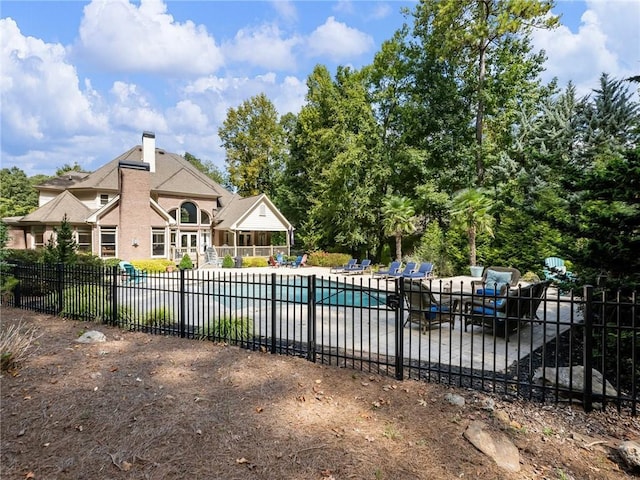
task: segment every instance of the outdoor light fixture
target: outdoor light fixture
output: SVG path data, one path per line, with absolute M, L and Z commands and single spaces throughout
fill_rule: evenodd
M 132 238 L 132 246 L 137 247 L 139 244 L 138 240 L 134 238 L 133 240 Z

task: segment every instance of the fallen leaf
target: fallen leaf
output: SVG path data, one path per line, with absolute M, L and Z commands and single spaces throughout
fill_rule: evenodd
M 261 413 L 263 411 L 263 407 L 256 407 L 256 411 L 257 413 Z
M 239 464 L 244 464 L 248 463 L 248 460 L 245 458 L 243 457 L 239 459 L 236 459 L 236 463 Z
M 118 371 L 118 367 L 112 367 L 110 370 L 110 372 L 114 372 Z
M 123 461 L 121 465 L 121 469 L 124 471 L 128 471 L 132 468 L 132 464 L 126 461 Z
M 25 479 L 35 479 L 35 476 L 34 472 L 30 471 L 25 475 Z

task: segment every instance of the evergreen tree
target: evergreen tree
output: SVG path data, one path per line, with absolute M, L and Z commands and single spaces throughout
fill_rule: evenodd
M 77 256 L 76 254 L 78 246 L 73 235 L 73 229 L 65 213 L 59 228 L 54 228 L 55 235 L 50 237 L 45 248 L 44 259 L 46 263 L 57 263 L 72 264 L 76 262 Z

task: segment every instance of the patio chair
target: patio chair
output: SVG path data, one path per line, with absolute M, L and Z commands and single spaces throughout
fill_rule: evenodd
M 371 260 L 367 259 L 364 259 L 361 264 L 356 264 L 349 268 L 344 268 L 346 269 L 342 272 L 345 274 L 362 274 L 366 271 L 371 268 Z
M 387 269 L 381 269 L 376 272 L 373 273 L 373 276 L 385 277 L 396 273 L 400 270 L 401 266 L 401 262 L 399 261 L 393 261 L 391 263 Z
M 476 294 L 490 296 L 504 294 L 508 288 L 516 288 L 521 277 L 521 273 L 517 268 L 492 266 L 485 269 L 481 281 L 472 281 L 472 291 Z
M 298 256 L 294 262 L 292 263 L 291 268 L 297 268 L 306 266 L 307 258 L 307 254 L 305 254 L 301 256 Z
M 558 257 L 547 257 L 544 261 L 543 273 L 546 280 L 557 282 L 558 281 L 574 281 L 575 277 L 573 273 L 568 271 L 567 270 L 564 260 Z
M 123 277 L 129 283 L 139 283 L 146 280 L 146 273 L 142 270 L 135 268 L 130 262 L 126 261 L 119 262 L 119 266 L 122 272 Z
M 269 256 L 268 261 L 269 265 L 274 268 L 278 268 L 280 265 L 273 256 Z
M 275 259 L 279 266 L 290 266 L 291 264 L 292 263 L 286 260 L 285 261 L 284 255 L 280 252 L 279 251 L 276 255 Z
M 436 299 L 434 295 L 426 285 L 420 281 L 405 278 L 403 281 L 405 299 L 408 305 L 409 313 L 404 325 L 408 323 L 417 323 L 423 332 L 435 326 L 439 326 L 443 323 L 450 323 L 450 328 L 453 328 L 455 311 L 457 310 L 458 300 L 455 299 L 451 302 Z
M 205 250 L 205 261 L 201 268 L 207 265 L 211 265 L 215 267 L 221 267 L 223 259 L 218 256 L 217 250 L 213 247 L 207 247 Z
M 496 297 L 492 300 L 477 301 L 471 304 L 471 309 L 465 320 L 465 332 L 469 324 L 487 327 L 497 336 L 507 338 L 516 331 L 525 318 L 529 324 L 534 320 L 538 320 L 537 311 L 544 298 L 549 282 L 544 281 L 534 283 L 527 286 L 509 290 L 505 297 Z
M 352 258 L 348 261 L 348 263 L 347 264 L 340 266 L 333 267 L 330 269 L 330 273 L 342 273 L 346 270 L 351 268 L 357 265 L 358 259 Z
M 428 278 L 433 276 L 433 263 L 427 262 L 422 262 L 420 266 L 416 271 L 404 274 L 403 275 L 404 278 L 419 279 L 423 279 Z
M 404 269 L 396 271 L 397 272 L 390 272 L 387 276 L 387 278 L 400 278 L 404 277 L 405 274 L 408 274 L 414 272 L 416 268 L 416 263 L 414 262 L 408 262 L 405 267 Z

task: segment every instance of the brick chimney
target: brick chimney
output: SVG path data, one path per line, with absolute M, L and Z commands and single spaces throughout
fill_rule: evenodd
M 149 164 L 149 171 L 153 173 L 156 171 L 155 150 L 155 134 L 152 132 L 144 131 L 142 135 L 142 162 Z
M 120 161 L 119 166 L 119 187 L 120 197 L 119 201 L 118 256 L 124 260 L 141 259 L 149 258 L 151 254 L 151 222 L 152 214 L 150 204 L 150 167 L 147 163 L 130 161 Z

